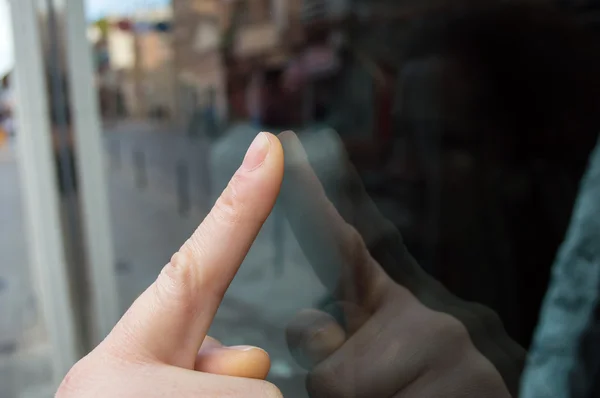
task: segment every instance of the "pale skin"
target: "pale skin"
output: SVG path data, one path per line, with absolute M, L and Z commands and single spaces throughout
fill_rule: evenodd
M 206 335 L 226 291 L 274 205 L 281 188 L 284 171 L 284 152 L 278 137 L 261 132 L 250 147 L 244 161 L 207 217 L 166 266 L 152 285 L 137 299 L 103 342 L 72 368 L 57 391 L 57 398 L 123 397 L 238 398 L 273 398 L 282 396 L 277 387 L 265 381 L 270 365 L 268 354 L 257 347 L 226 347 Z M 391 280 L 367 251 L 362 237 L 342 219 L 328 199 L 305 159 L 303 148 L 292 133 L 280 137 L 286 144 L 286 155 L 294 160 L 296 170 L 291 173 L 291 181 L 313 200 L 297 206 L 317 215 L 327 228 L 310 229 L 311 235 L 323 237 L 313 245 L 327 245 L 321 254 L 331 251 L 324 260 L 342 259 L 349 268 L 338 269 L 341 285 L 331 279 L 331 274 L 313 264 L 324 284 L 342 288 L 337 296 L 346 314 L 348 325 L 346 331 L 326 314 L 311 309 L 301 314 L 289 329 L 291 347 L 302 363 L 312 368 L 307 385 L 311 397 L 368 397 L 377 398 L 400 397 L 482 397 L 505 398 L 510 396 L 499 373 L 473 345 L 466 330 L 459 321 L 446 314 L 430 310 L 406 289 Z
M 250 347 L 224 347 L 206 334 L 227 289 L 273 206 L 279 191 L 283 175 L 283 150 L 277 138 L 270 134 L 261 133 L 250 148 L 242 165 L 233 177 L 210 213 L 164 268 L 154 283 L 136 300 L 106 339 L 95 349 L 73 367 L 63 381 L 57 393 L 57 398 L 124 397 L 190 397 L 262 397 L 273 398 L 282 396 L 277 388 L 264 380 L 270 368 L 269 355 L 261 349 Z

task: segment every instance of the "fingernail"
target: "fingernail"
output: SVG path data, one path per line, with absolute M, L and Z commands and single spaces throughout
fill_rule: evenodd
M 242 168 L 247 171 L 251 171 L 256 169 L 262 165 L 269 151 L 270 147 L 270 142 L 266 134 L 261 132 L 256 137 L 250 146 L 245 156 L 244 160 L 242 164 Z
M 242 345 L 238 345 L 240 346 L 233 346 L 227 347 L 227 348 L 239 351 L 246 352 L 254 350 L 258 350 L 261 351 L 266 352 L 266 351 L 258 347 L 252 346 Z

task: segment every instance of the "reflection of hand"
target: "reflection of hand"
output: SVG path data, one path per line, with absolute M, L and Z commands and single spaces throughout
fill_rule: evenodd
M 351 212 L 345 219 L 351 219 L 354 225 L 349 225 L 330 200 L 308 162 L 303 146 L 293 133 L 287 132 L 279 136 L 285 148 L 286 171 L 282 193 L 283 200 L 292 228 L 306 255 L 322 282 L 331 290 L 344 314 L 344 328 L 331 316 L 320 311 L 306 310 L 288 327 L 288 341 L 293 352 L 302 364 L 313 367 L 307 383 L 312 397 L 510 397 L 508 385 L 516 389 L 515 378 L 523 352 L 506 338 L 500 324 L 488 310 L 475 305 L 468 305 L 453 297 L 419 268 L 404 248 L 401 238 L 385 244 L 389 236 L 400 236 L 381 217 L 354 176 L 347 182 L 348 175 L 327 178 L 339 187 L 350 187 L 350 198 L 343 198 L 340 207 L 347 211 L 349 199 Z M 381 252 L 381 241 L 387 246 L 377 260 L 374 253 Z M 370 250 L 366 242 L 378 244 Z M 391 261 L 398 272 L 392 271 Z M 502 376 L 496 367 L 504 371 Z
M 95 350 L 73 367 L 62 383 L 57 394 L 58 398 L 115 397 L 282 397 L 277 388 L 264 381 L 270 365 L 268 355 L 262 350 L 251 347 L 224 347 L 206 335 L 225 292 L 273 206 L 280 187 L 283 174 L 283 153 L 279 140 L 265 133 L 258 136 L 240 167 L 210 213 L 192 236 L 172 258 L 155 282 L 135 302 L 110 334 Z

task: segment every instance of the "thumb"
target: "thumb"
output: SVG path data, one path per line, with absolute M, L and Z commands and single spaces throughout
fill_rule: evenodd
M 238 377 L 258 379 L 264 380 L 266 378 L 270 368 L 270 359 L 267 352 L 257 347 L 249 346 L 224 346 L 219 341 L 207 336 L 197 356 L 195 366 L 195 370 L 207 373 Z
M 298 313 L 286 329 L 286 339 L 291 352 L 293 356 L 300 365 L 309 370 L 330 356 L 346 342 L 347 337 L 343 329 L 331 315 L 317 310 L 305 310 Z
M 107 350 L 109 354 L 125 360 L 144 361 L 155 361 L 193 370 L 197 354 L 226 291 L 262 226 L 273 208 L 283 177 L 283 151 L 277 138 L 270 134 L 261 133 L 255 139 L 248 151 L 242 165 L 235 174 L 209 214 L 193 234 L 165 267 L 155 282 L 136 300 L 99 349 Z

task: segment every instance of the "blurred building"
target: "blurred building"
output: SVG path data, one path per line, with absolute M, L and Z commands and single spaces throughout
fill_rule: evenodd
M 175 30 L 174 35 L 175 60 L 177 72 L 178 94 L 181 112 L 180 116 L 184 121 L 199 107 L 213 107 L 221 120 L 238 119 L 247 119 L 258 112 L 261 82 L 263 73 L 270 69 L 283 70 L 289 59 L 291 44 L 289 39 L 291 20 L 299 18 L 301 0 L 173 0 Z
M 225 118 L 227 113 L 224 62 L 220 51 L 224 26 L 226 9 L 220 0 L 173 0 L 174 24 L 174 38 L 173 43 L 176 72 L 178 107 L 178 120 L 187 121 L 201 105 L 213 107 L 220 118 Z
M 97 66 L 97 76 L 100 95 L 101 110 L 104 118 L 118 118 L 126 116 L 141 116 L 142 108 L 136 92 L 134 73 L 136 63 L 135 40 L 134 34 L 130 31 L 113 28 L 107 31 L 102 39 L 105 43 L 109 68 L 103 68 Z
M 88 35 L 94 44 L 96 58 L 97 82 L 100 93 L 101 105 L 103 116 L 107 118 L 134 117 L 154 117 L 164 119 L 175 117 L 176 99 L 173 41 L 171 29 L 172 12 L 170 7 L 140 12 L 126 19 L 110 18 L 96 22 L 89 30 Z
M 265 105 L 265 88 L 270 91 L 269 95 L 276 103 L 281 97 L 280 93 L 274 92 L 280 89 L 277 75 L 282 74 L 290 60 L 294 48 L 301 37 L 297 28 L 301 10 L 301 0 L 247 0 L 245 1 L 233 1 L 226 4 L 226 17 L 223 50 L 227 71 L 227 85 L 229 104 L 232 118 L 251 118 L 258 121 Z
M 331 107 L 333 96 L 336 91 L 335 82 L 340 80 L 340 73 L 342 69 L 342 56 L 345 39 L 343 27 L 349 16 L 349 2 L 345 0 L 307 0 L 302 2 L 299 11 L 299 18 L 294 21 L 294 25 L 299 24 L 301 35 L 295 34 L 294 37 L 300 39 L 295 48 L 294 55 L 288 67 L 287 83 L 297 87 L 302 87 L 303 119 L 304 123 L 311 123 L 324 117 L 332 111 Z M 299 30 L 295 26 L 294 31 Z
M 176 88 L 174 54 L 172 46 L 172 33 L 168 31 L 149 30 L 145 32 L 138 33 L 136 53 L 139 57 L 139 65 L 136 73 L 141 74 L 141 85 L 140 90 L 142 94 L 140 102 L 144 113 L 148 116 L 160 119 L 170 119 L 176 115 Z

